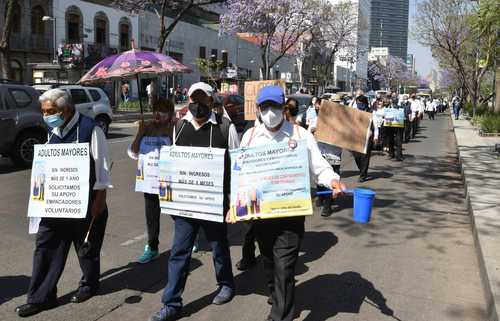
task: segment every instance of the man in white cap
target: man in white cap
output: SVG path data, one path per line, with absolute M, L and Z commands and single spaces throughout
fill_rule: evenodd
M 230 302 L 234 295 L 234 282 L 228 242 L 227 241 L 227 224 L 177 216 L 173 216 L 175 229 L 168 265 L 168 279 L 162 298 L 163 307 L 151 317 L 151 321 L 170 321 L 178 318 L 182 308 L 182 295 L 188 276 L 192 250 L 198 231 L 202 228 L 212 248 L 214 265 L 218 288 L 218 292 L 212 303 L 218 305 Z M 200 81 L 192 85 L 188 92 L 189 99 L 188 112 L 176 125 L 173 137 L 174 145 L 181 146 L 210 147 L 227 149 L 224 167 L 220 169 L 224 172 L 224 197 L 223 204 L 225 214 L 229 208 L 230 164 L 228 149 L 239 147 L 239 139 L 235 127 L 226 117 L 222 117 L 212 112 L 214 105 L 214 89 L 209 85 Z

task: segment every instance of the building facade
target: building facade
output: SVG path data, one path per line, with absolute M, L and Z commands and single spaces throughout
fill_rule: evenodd
M 407 56 L 408 36 L 409 6 L 409 0 L 371 0 L 370 30 L 369 41 L 370 48 L 375 47 L 388 47 L 391 55 L 406 60 Z
M 28 84 L 31 80 L 31 71 L 30 64 L 49 61 L 53 54 L 53 46 L 51 40 L 53 36 L 53 28 L 41 19 L 47 15 L 52 15 L 52 1 L 32 0 L 18 0 L 14 2 L 13 13 L 13 20 L 9 45 L 10 74 L 8 79 Z M 4 26 L 7 0 L 0 0 L 0 31 Z

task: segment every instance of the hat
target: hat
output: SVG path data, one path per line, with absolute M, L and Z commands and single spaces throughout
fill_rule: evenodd
M 262 103 L 266 101 L 270 101 L 274 102 L 278 104 L 284 104 L 285 102 L 285 98 L 283 90 L 280 86 L 268 86 L 261 88 L 257 97 L 256 102 L 257 105 L 261 105 Z
M 214 89 L 208 84 L 204 82 L 198 82 L 193 84 L 190 86 L 188 93 L 189 98 L 195 91 L 200 90 L 204 92 L 207 96 L 213 96 L 214 92 Z

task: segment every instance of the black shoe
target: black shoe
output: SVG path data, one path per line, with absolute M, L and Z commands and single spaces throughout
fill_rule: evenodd
M 267 304 L 269 305 L 273 305 L 273 300 L 272 295 L 269 295 L 267 300 Z
M 402 157 L 397 157 L 395 160 L 399 162 L 403 161 L 405 159 Z
M 368 180 L 367 177 L 359 177 L 358 182 L 361 183 L 362 183 Z
M 37 303 L 30 304 L 30 303 L 19 306 L 15 309 L 15 311 L 18 315 L 20 317 L 26 317 L 34 315 L 46 310 L 52 309 L 58 305 L 58 303 L 57 299 L 53 299 L 55 300 L 50 300 L 44 303 L 35 304 Z
M 85 290 L 80 290 L 80 289 L 71 297 L 70 302 L 75 303 L 81 303 L 86 301 L 95 295 L 97 291 Z
M 328 217 L 332 215 L 333 211 L 331 208 L 331 206 L 323 206 L 321 213 L 321 216 L 324 217 Z
M 236 268 L 241 271 L 244 271 L 249 269 L 255 265 L 256 264 L 256 260 L 255 258 L 251 260 L 245 260 L 243 259 L 239 261 L 236 265 Z

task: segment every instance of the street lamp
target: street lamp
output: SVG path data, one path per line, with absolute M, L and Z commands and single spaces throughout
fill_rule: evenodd
M 47 16 L 43 16 L 42 19 L 43 22 L 52 21 L 53 23 L 53 64 L 59 63 L 58 62 L 57 55 L 57 51 L 56 32 L 56 19 L 55 17 Z

